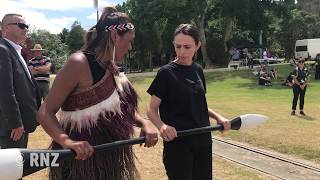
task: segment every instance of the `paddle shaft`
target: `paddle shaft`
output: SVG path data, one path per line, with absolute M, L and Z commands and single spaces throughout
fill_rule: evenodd
M 21 152 L 23 155 L 24 160 L 23 177 L 28 175 L 45 168 L 49 166 L 45 166 L 47 165 L 34 167 L 30 165 L 30 155 L 33 154 L 37 154 L 58 153 L 59 155 L 59 159 L 68 160 L 68 159 L 72 159 L 76 156 L 76 152 L 73 150 L 68 149 L 54 150 L 35 150 L 21 149 Z M 129 139 L 125 140 L 121 140 L 109 143 L 93 146 L 95 152 L 100 152 L 109 150 L 126 146 L 130 145 L 141 144 L 145 142 L 145 137 L 141 137 L 137 138 Z M 223 130 L 224 128 L 221 124 L 214 126 L 208 126 L 204 127 L 185 130 L 179 131 L 177 131 L 177 136 L 179 137 L 207 133 L 212 131 Z M 231 129 L 235 130 L 239 129 L 241 125 L 241 121 L 240 117 L 238 117 L 231 120 Z

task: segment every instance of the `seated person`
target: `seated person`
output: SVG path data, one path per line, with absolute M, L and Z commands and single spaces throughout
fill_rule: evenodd
M 270 80 L 271 78 L 269 77 L 267 72 L 266 69 L 264 69 L 260 71 L 259 80 L 259 85 L 270 86 L 272 85 Z
M 234 48 L 234 50 L 233 48 L 230 52 L 232 61 L 239 61 L 240 57 L 240 51 Z
M 270 70 L 270 75 L 272 79 L 276 79 L 277 81 L 278 77 L 277 70 L 275 67 L 271 67 L 273 68 Z
M 285 86 L 292 87 L 293 84 L 293 80 L 291 75 L 288 75 L 287 77 L 281 85 Z

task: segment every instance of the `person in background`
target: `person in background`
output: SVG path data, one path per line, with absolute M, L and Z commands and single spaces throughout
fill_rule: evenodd
M 297 67 L 291 72 L 292 80 L 293 78 L 293 93 L 292 110 L 291 115 L 295 115 L 296 108 L 298 99 L 300 99 L 299 102 L 299 104 L 300 114 L 304 116 L 305 115 L 304 108 L 304 100 L 308 82 L 309 72 L 305 66 L 305 62 L 303 58 L 299 58 Z
M 289 61 L 290 66 L 297 67 L 297 63 L 298 64 L 296 59 L 295 58 L 291 58 Z
M 263 52 L 262 56 L 263 54 L 263 64 L 267 65 L 268 63 L 268 56 L 267 58 L 268 52 L 267 47 Z
M 318 80 L 320 79 L 320 54 L 317 54 L 316 59 L 315 74 L 315 79 Z
M 40 102 L 38 97 L 37 99 L 37 85 L 28 69 L 27 65 L 21 54 L 22 47 L 19 44 L 25 41 L 28 28 L 25 20 L 21 14 L 6 14 L 2 20 L 2 38 L 0 38 L 0 148 L 4 149 L 7 148 L 26 148 L 27 146 L 29 133 L 34 132 L 37 126 L 36 115 Z
M 33 58 L 33 53 L 31 49 L 32 49 L 32 39 L 31 37 L 27 37 L 27 39 L 25 41 L 25 46 L 22 48 L 21 53 L 27 64 L 28 64 L 29 60 Z
M 148 147 L 154 146 L 158 140 L 156 130 L 149 121 L 141 116 L 137 110 L 138 106 L 137 95 L 131 84 L 124 74 L 119 72 L 116 64 L 123 60 L 125 56 L 131 48 L 131 44 L 135 36 L 134 25 L 130 22 L 129 18 L 125 13 L 117 12 L 115 8 L 110 7 L 106 7 L 101 15 L 99 20 L 96 25 L 89 29 L 85 37 L 85 43 L 83 49 L 71 55 L 67 62 L 57 75 L 47 97 L 41 106 L 37 118 L 44 130 L 54 139 L 50 149 L 73 149 L 76 153 L 76 159 L 68 161 L 59 161 L 59 167 L 52 167 L 50 173 L 50 179 L 93 180 L 131 180 L 139 177 L 134 161 L 134 154 L 131 146 L 127 146 L 103 152 L 95 152 L 92 146 L 106 143 L 110 143 L 119 140 L 126 140 L 132 137 L 134 132 L 134 125 L 139 125 L 146 136 L 146 141 L 145 145 Z M 61 108 L 58 122 L 56 114 Z
M 177 138 L 177 131 L 208 126 L 210 125 L 209 118 L 214 118 L 218 124 L 223 124 L 225 130 L 230 129 L 230 123 L 226 118 L 214 111 L 208 108 L 205 95 L 206 91 L 206 85 L 202 67 L 193 61 L 193 57 L 201 45 L 199 32 L 192 24 L 180 24 L 175 31 L 173 44 L 176 54 L 176 59 L 170 63 L 160 68 L 155 78 L 147 91 L 151 96 L 150 103 L 147 112 L 149 118 L 159 130 L 160 134 L 164 141 L 163 160 L 167 175 L 169 180 L 176 180 L 180 179 L 186 180 L 195 179 L 208 180 L 212 179 L 212 145 L 211 132 L 207 133 L 191 136 Z
M 34 48 L 32 49 L 34 57 L 28 61 L 28 66 L 33 75 L 34 76 L 39 88 L 39 92 L 41 100 L 44 100 L 46 97 L 49 91 L 50 79 L 50 73 L 51 65 L 52 65 L 49 57 L 43 56 L 42 53 L 45 49 L 42 49 L 42 46 L 39 44 L 35 44 Z
M 231 52 L 232 54 L 231 55 L 232 61 L 239 61 L 240 59 L 240 51 L 238 49 L 234 48 Z
M 259 80 L 259 85 L 270 86 L 272 86 L 270 79 L 271 79 L 268 75 L 268 73 L 264 71 L 262 71 L 261 73 L 260 71 Z
M 272 85 L 270 79 L 271 79 L 269 75 L 268 74 L 268 70 L 267 65 L 263 64 L 261 64 L 260 69 L 258 75 L 259 75 L 258 84 L 261 85 L 266 86 L 270 86 Z
M 247 53 L 248 65 L 250 69 L 253 69 L 254 61 L 253 60 L 253 56 L 251 51 L 248 51 Z
M 293 80 L 291 74 L 291 72 L 286 78 L 284 81 L 281 85 L 290 87 L 290 89 L 293 85 Z
M 277 80 L 278 78 L 278 73 L 276 67 L 272 67 L 270 71 L 270 74 L 271 78 Z

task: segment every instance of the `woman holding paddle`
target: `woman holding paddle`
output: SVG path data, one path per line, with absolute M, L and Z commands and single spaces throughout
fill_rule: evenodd
M 208 108 L 205 95 L 206 91 L 206 85 L 202 67 L 193 61 L 193 57 L 201 45 L 199 31 L 193 26 L 189 24 L 180 24 L 175 31 L 173 44 L 176 54 L 176 59 L 170 63 L 160 68 L 158 73 L 152 83 L 147 92 L 151 95 L 151 98 L 148 110 L 148 116 L 159 130 L 160 134 L 164 141 L 163 160 L 169 180 L 185 180 L 198 179 L 205 180 L 212 179 L 212 146 L 211 133 L 209 133 L 177 138 L 177 131 L 208 126 L 210 125 L 209 118 L 214 118 L 219 124 L 223 124 L 225 130 L 230 129 L 230 122 L 224 117 L 212 110 Z
M 96 25 L 89 30 L 86 36 L 85 44 L 83 49 L 71 55 L 68 61 L 59 72 L 47 97 L 41 107 L 38 113 L 38 120 L 44 129 L 53 139 L 51 149 L 71 149 L 75 151 L 77 155 L 75 160 L 59 162 L 59 167 L 55 168 L 51 168 L 50 179 L 91 180 L 99 180 L 103 179 L 114 180 L 118 180 L 122 179 L 131 180 L 138 177 L 137 171 L 134 162 L 134 154 L 131 146 L 128 146 L 108 151 L 94 153 L 93 145 L 97 145 L 131 138 L 133 134 L 133 128 L 135 124 L 140 124 L 146 135 L 146 147 L 154 146 L 157 142 L 157 132 L 146 119 L 142 118 L 137 111 L 137 94 L 124 74 L 119 73 L 116 63 L 121 61 L 131 48 L 131 43 L 134 38 L 134 28 L 127 15 L 109 7 L 105 9 Z M 61 109 L 58 122 L 56 114 Z

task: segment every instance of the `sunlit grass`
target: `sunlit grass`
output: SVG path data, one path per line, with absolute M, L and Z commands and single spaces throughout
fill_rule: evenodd
M 310 86 L 308 87 L 305 100 L 305 111 L 308 116 L 304 117 L 299 115 L 295 116 L 290 116 L 292 99 L 292 89 L 281 85 L 282 81 L 289 73 L 293 68 L 288 65 L 281 65 L 277 66 L 280 78 L 273 81 L 273 87 L 258 86 L 257 77 L 253 75 L 252 70 L 248 70 L 217 72 L 211 72 L 206 74 L 207 88 L 207 98 L 208 106 L 220 113 L 229 118 L 235 117 L 242 114 L 253 113 L 263 114 L 269 116 L 269 121 L 258 129 L 224 133 L 223 136 L 232 138 L 236 140 L 271 149 L 284 153 L 290 154 L 302 157 L 309 160 L 320 162 L 320 133 L 319 129 L 320 125 L 320 81 L 316 81 L 312 75 L 311 79 Z M 141 111 L 144 112 L 148 104 L 149 96 L 146 91 L 153 78 L 133 78 L 131 79 L 141 98 Z
M 226 137 L 257 146 L 300 157 L 320 163 L 320 133 L 319 129 L 320 125 L 320 81 L 311 81 L 311 85 L 307 90 L 305 104 L 305 111 L 309 116 L 305 117 L 297 116 L 292 117 L 290 114 L 291 110 L 292 93 L 292 89 L 280 85 L 282 80 L 274 81 L 272 87 L 257 86 L 257 78 L 252 74 L 251 70 L 239 70 L 241 71 L 213 72 L 206 74 L 207 86 L 207 98 L 208 106 L 212 108 L 226 117 L 230 118 L 249 113 L 256 113 L 266 115 L 270 117 L 269 121 L 265 124 L 258 128 L 253 130 L 235 131 L 221 134 L 217 133 L 213 134 Z M 148 149 L 138 146 L 134 146 L 137 157 L 137 165 L 141 175 L 141 180 L 153 180 L 166 179 L 164 168 L 162 164 L 162 144 L 161 142 L 154 148 Z M 222 160 L 216 159 L 213 161 L 215 179 L 266 179 L 266 177 L 241 167 L 234 165 Z M 146 91 L 154 77 L 137 77 L 135 78 L 130 78 L 135 88 L 140 96 L 140 110 L 144 115 L 150 98 Z M 49 143 L 50 139 L 40 127 L 36 132 L 31 135 L 29 147 L 34 148 L 46 148 Z M 278 66 L 278 70 L 281 78 L 285 77 L 292 68 L 287 65 Z M 42 171 L 25 179 L 46 179 L 46 173 Z

